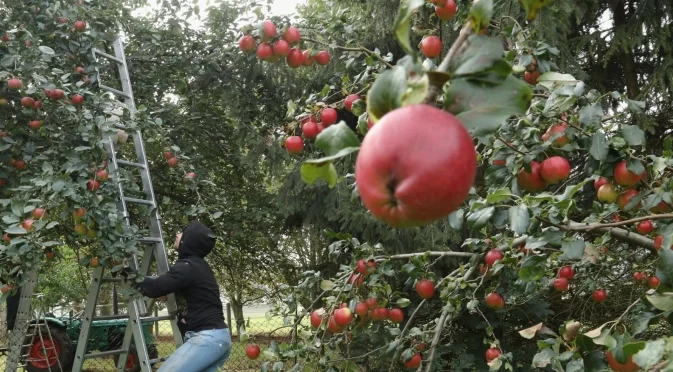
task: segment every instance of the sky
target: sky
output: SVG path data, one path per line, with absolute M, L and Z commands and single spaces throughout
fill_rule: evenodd
M 271 15 L 281 16 L 295 13 L 296 6 L 305 0 L 273 0 L 271 8 Z M 237 1 L 235 0 L 197 0 L 201 10 L 204 11 L 210 6 L 221 1 Z M 141 8 L 134 11 L 134 15 L 141 15 L 147 11 L 147 8 Z M 150 7 L 156 7 L 160 0 L 149 0 Z M 197 29 L 200 25 L 200 21 L 197 19 L 192 19 L 193 25 Z

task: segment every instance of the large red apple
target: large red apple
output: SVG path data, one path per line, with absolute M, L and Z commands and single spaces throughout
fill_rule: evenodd
M 91 191 L 96 191 L 99 189 L 100 185 L 99 181 L 98 181 L 94 179 L 92 180 L 87 181 L 87 189 Z
M 254 51 L 256 47 L 256 42 L 253 36 L 249 35 L 246 35 L 239 39 L 239 48 L 242 52 L 246 53 L 250 53 Z
M 433 297 L 435 293 L 435 283 L 432 281 L 427 279 L 423 279 L 416 284 L 416 291 L 419 296 L 420 297 L 424 299 L 429 299 Z
M 39 129 L 42 125 L 42 121 L 40 120 L 31 120 L 28 125 L 30 129 L 36 130 Z
M 444 6 L 435 6 L 435 13 L 440 20 L 445 21 L 451 20 L 456 14 L 457 10 L 457 6 L 455 0 L 448 0 Z
M 330 318 L 328 322 L 328 328 L 327 326 L 328 331 L 334 334 L 339 333 L 343 331 L 343 327 L 339 326 L 336 322 L 334 318 L 335 317 L 330 317 Z
M 569 280 L 573 279 L 575 274 L 574 269 L 570 266 L 565 266 L 560 269 L 559 268 L 558 277 L 565 278 Z
M 284 40 L 277 40 L 273 45 L 273 50 L 274 54 L 280 56 L 284 57 L 288 55 L 290 50 L 290 44 Z
M 76 21 L 74 24 L 74 29 L 79 32 L 81 32 L 85 31 L 86 27 L 86 23 L 83 21 Z
M 544 190 L 546 186 L 546 182 L 544 180 L 541 176 L 540 171 L 541 166 L 539 162 L 535 161 L 531 161 L 530 166 L 531 171 L 529 173 L 523 166 L 517 175 L 517 181 L 520 187 L 525 190 L 531 192 L 536 192 Z
M 618 199 L 618 194 L 614 185 L 609 183 L 600 187 L 597 194 L 598 200 L 604 203 L 613 203 Z
M 557 123 L 559 124 L 554 124 L 548 128 L 548 130 L 541 136 L 542 140 L 546 142 L 552 138 L 552 137 L 558 133 L 562 133 L 562 135 L 556 138 L 552 143 L 552 147 L 560 148 L 564 146 L 570 142 L 569 137 L 565 133 L 567 127 L 567 123 Z
M 429 105 L 419 104 L 402 107 L 388 113 L 369 131 L 364 139 L 356 162 L 355 175 L 358 190 L 363 203 L 375 217 L 394 227 L 409 227 L 423 225 L 447 216 L 461 205 L 467 197 L 475 179 L 477 161 L 472 138 L 462 123 L 452 114 Z
M 31 216 L 35 219 L 40 219 L 44 217 L 46 213 L 46 210 L 43 208 L 36 208 L 32 211 L 31 212 Z
M 262 23 L 262 35 L 265 40 L 268 40 L 273 38 L 277 36 L 277 30 L 276 26 L 272 21 L 268 20 L 264 20 Z
M 301 137 L 297 136 L 289 136 L 285 142 L 285 146 L 288 152 L 292 154 L 298 154 L 302 152 L 304 147 L 304 143 Z
M 22 226 L 26 231 L 30 231 L 32 228 L 32 224 L 33 226 L 34 220 L 32 219 L 27 219 L 22 222 Z
M 669 213 L 673 210 L 669 204 L 664 201 L 661 201 L 660 203 L 650 209 L 650 212 L 656 214 Z
M 366 276 L 372 273 L 376 270 L 377 264 L 375 260 L 371 259 L 367 261 L 366 261 L 362 259 L 357 262 L 356 269 L 361 275 Z
M 267 42 L 263 42 L 258 45 L 256 53 L 257 57 L 262 60 L 267 60 L 272 57 L 273 53 L 273 49 L 271 45 Z
M 564 278 L 558 278 L 554 279 L 553 284 L 554 289 L 560 292 L 565 291 L 567 291 L 569 287 L 569 283 L 568 279 Z
M 501 354 L 501 352 L 499 349 L 495 348 L 490 348 L 486 351 L 485 356 L 488 363 L 489 363 L 493 360 L 498 358 Z
M 102 169 L 96 172 L 96 179 L 99 181 L 104 182 L 108 180 L 109 179 L 109 175 L 107 171 Z
M 618 196 L 617 203 L 619 208 L 623 210 L 625 209 L 626 205 L 628 205 L 632 198 L 638 195 L 639 194 L 637 190 L 632 189 L 628 189 L 624 191 Z M 642 203 L 640 201 L 631 209 L 636 209 L 640 208 Z
M 312 56 L 310 52 L 308 50 L 304 50 L 306 51 L 303 51 L 303 56 L 304 60 L 303 65 L 306 66 L 312 66 L 315 61 L 315 56 Z
M 594 183 L 594 188 L 597 192 L 603 185 L 611 183 L 607 179 L 603 177 L 599 177 Z
M 304 55 L 303 53 L 300 49 L 296 48 L 292 48 L 287 56 L 286 60 L 288 65 L 292 68 L 297 68 L 303 65 L 304 59 Z
M 425 57 L 430 58 L 434 58 L 440 55 L 442 48 L 442 44 L 441 39 L 437 36 L 426 36 L 421 42 L 421 51 Z
M 352 321 L 353 317 L 351 310 L 347 307 L 337 309 L 334 314 L 334 317 L 335 321 L 339 326 L 344 327 L 348 325 Z
M 605 290 L 601 289 L 596 289 L 592 294 L 592 298 L 594 302 L 600 303 L 604 302 L 606 298 L 606 294 Z
M 300 31 L 295 27 L 293 26 L 289 26 L 283 33 L 282 38 L 283 40 L 292 45 L 298 43 L 301 39 Z
M 488 307 L 496 310 L 500 310 L 504 308 L 505 304 L 504 300 L 498 293 L 492 292 L 485 297 L 485 302 Z
M 167 163 L 169 167 L 176 167 L 178 164 L 178 158 L 174 157 L 167 160 Z
M 254 360 L 258 358 L 260 354 L 260 348 L 259 346 L 255 344 L 250 344 L 252 345 L 247 345 L 245 350 L 246 356 L 250 359 Z
M 368 298 L 364 301 L 367 306 L 369 310 L 373 310 L 377 308 L 378 306 L 378 300 L 375 298 Z
M 383 307 L 376 307 L 372 312 L 371 318 L 375 321 L 383 321 L 389 318 L 389 311 L 387 308 Z
M 559 182 L 568 178 L 570 173 L 570 165 L 568 161 L 564 158 L 560 156 L 553 156 L 543 161 L 541 165 L 540 172 L 541 177 L 549 184 L 555 184 Z
M 348 111 L 352 111 L 352 106 L 354 102 L 361 99 L 361 97 L 357 94 L 349 94 L 344 100 L 344 106 Z
M 654 226 L 652 222 L 653 221 L 647 220 L 643 221 L 642 221 L 637 224 L 636 229 L 639 234 L 645 235 L 649 234 L 654 230 Z
M 626 161 L 622 161 L 615 167 L 614 172 L 614 179 L 617 184 L 621 186 L 628 187 L 632 187 L 639 183 L 646 174 L 646 171 L 641 174 L 642 175 L 637 175 L 629 170 L 628 170 Z
M 71 101 L 73 104 L 78 105 L 82 104 L 84 102 L 84 98 L 82 95 L 76 94 L 72 97 Z
M 50 93 L 49 97 L 54 100 L 59 100 L 65 97 L 65 93 L 60 89 L 53 89 L 55 90 L 51 90 Z
M 9 79 L 7 83 L 9 89 L 13 90 L 17 90 L 21 88 L 22 88 L 23 84 L 21 80 L 16 78 L 11 78 L 13 79 Z
M 324 309 L 320 309 L 313 311 L 310 316 L 310 322 L 313 328 L 319 328 L 323 321 L 323 316 L 325 312 Z
M 321 51 L 316 54 L 315 59 L 316 62 L 321 65 L 326 65 L 328 64 L 330 60 L 330 56 L 328 52 L 326 51 Z
M 33 98 L 29 97 L 23 97 L 20 102 L 22 107 L 27 108 L 34 108 L 35 102 L 35 101 Z
M 533 71 L 526 71 L 524 75 L 524 79 L 528 84 L 532 85 L 536 85 L 538 82 L 538 80 L 541 75 L 541 73 L 537 69 Z
M 323 125 L 327 127 L 337 122 L 337 111 L 333 108 L 328 107 L 322 110 L 320 115 Z
M 396 323 L 402 323 L 404 319 L 404 314 L 402 310 L 398 308 L 396 308 L 389 311 L 389 318 L 391 322 Z
M 422 361 L 422 357 L 418 354 L 414 354 L 410 359 L 405 362 L 404 363 L 405 367 L 409 369 L 418 369 L 420 366 Z
M 504 255 L 500 250 L 494 249 L 495 250 L 491 250 L 485 255 L 484 260 L 487 266 L 488 267 L 492 267 L 495 263 L 495 262 L 503 259 Z
M 317 123 L 313 122 L 314 121 L 310 121 L 305 123 L 302 125 L 302 133 L 305 137 L 309 139 L 313 139 L 316 138 L 319 133 L 319 129 Z

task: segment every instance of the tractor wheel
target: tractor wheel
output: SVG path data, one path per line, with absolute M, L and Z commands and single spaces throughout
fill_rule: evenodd
M 42 337 L 37 333 L 33 339 L 34 326 L 29 328 L 25 340 L 24 344 L 28 346 L 23 355 L 27 355 L 26 362 L 26 370 L 29 372 L 63 371 L 62 372 L 70 371 L 74 360 L 74 356 L 75 348 L 65 330 L 51 324 L 47 326 L 43 325 L 40 326 Z M 48 335 L 51 334 L 51 339 Z
M 126 364 L 125 372 L 137 372 L 141 371 L 138 354 L 135 348 L 136 347 L 132 347 L 128 356 Z M 158 358 L 158 353 L 156 345 L 152 344 L 147 347 L 148 351 L 148 355 L 150 359 Z M 119 359 L 119 356 L 115 356 L 115 366 Z

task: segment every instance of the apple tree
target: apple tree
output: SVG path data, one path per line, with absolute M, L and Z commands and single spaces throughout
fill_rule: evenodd
M 602 93 L 558 69 L 554 61 L 560 50 L 541 41 L 509 15 L 494 19 L 494 1 L 482 0 L 456 8 L 453 1 L 429 3 L 441 20 L 455 19 L 460 32 L 449 46 L 427 29 L 417 49 L 410 40 L 421 28 L 424 1 L 402 1 L 392 30 L 405 56 L 394 60 L 365 47 L 335 45 L 334 49 L 366 56 L 366 70 L 338 94 L 340 101 L 322 91 L 306 100 L 282 139 L 284 148 L 301 163 L 301 178 L 310 186 L 351 190 L 353 203 L 369 211 L 371 218 L 400 232 L 447 223 L 460 237 L 460 245 L 431 251 L 412 246 L 407 253 L 393 255 L 385 245 L 351 236 L 346 229 L 332 236 L 329 255 L 342 264 L 337 275 L 324 276 L 320 271 L 307 271 L 283 309 L 290 315 L 310 297 L 309 306 L 303 309 L 291 343 L 268 348 L 262 370 L 317 368 L 324 370 L 357 370 L 361 364 L 379 370 L 417 369 L 424 370 L 532 370 L 538 368 L 574 371 L 661 369 L 668 366 L 667 322 L 671 313 L 671 268 L 673 263 L 670 189 L 671 141 L 664 141 L 664 149 L 649 150 L 643 128 L 653 107 L 617 91 Z M 268 22 L 261 22 L 255 30 L 244 29 L 239 46 L 243 53 L 253 53 L 253 45 L 269 44 L 272 52 L 256 56 L 267 63 L 279 63 L 271 44 L 283 39 L 267 34 Z M 529 21 L 534 19 L 551 1 L 520 1 Z M 300 46 L 308 50 L 320 42 L 302 30 Z M 357 117 L 355 124 L 337 120 L 339 109 Z M 289 55 L 285 60 L 291 69 L 299 66 Z

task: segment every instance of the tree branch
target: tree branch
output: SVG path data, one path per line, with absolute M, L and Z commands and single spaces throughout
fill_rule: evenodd
M 388 62 L 384 60 L 381 56 L 373 51 L 368 49 L 364 47 L 346 47 L 335 45 L 330 44 L 325 42 L 309 38 L 303 37 L 302 36 L 302 40 L 324 45 L 332 47 L 336 49 L 344 51 L 357 52 L 361 52 L 375 57 L 389 68 L 393 68 L 394 66 Z
M 447 54 L 438 67 L 436 71 L 439 72 L 447 72 L 451 62 L 458 53 L 466 41 L 468 37 L 472 34 L 472 30 L 471 26 L 468 21 L 462 28 L 458 37 L 449 50 Z M 443 84 L 442 86 L 430 85 L 428 92 L 425 99 L 426 104 L 427 103 L 435 102 L 434 101 L 442 88 Z
M 422 252 L 405 254 L 401 254 L 389 256 L 382 256 L 374 258 L 378 262 L 387 260 L 398 259 L 405 259 L 422 256 L 437 257 L 463 257 L 470 258 L 475 256 L 475 253 L 464 252 L 444 251 L 425 251 L 427 252 Z

